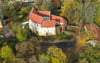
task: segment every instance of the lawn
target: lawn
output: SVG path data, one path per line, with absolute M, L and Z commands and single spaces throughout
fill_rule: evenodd
M 68 40 L 72 39 L 73 36 L 71 35 L 67 35 L 63 33 L 60 33 L 54 36 L 49 36 L 43 37 L 45 36 L 37 36 L 40 41 L 47 41 L 45 40 L 50 41 L 63 40 Z

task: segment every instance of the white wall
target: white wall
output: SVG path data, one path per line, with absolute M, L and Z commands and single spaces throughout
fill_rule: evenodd
M 56 35 L 56 32 L 55 27 L 51 27 L 47 28 L 45 27 L 41 27 L 39 30 L 39 35 L 44 36 L 48 35 L 46 34 L 51 35 Z
M 33 2 L 35 0 L 14 0 L 17 1 L 28 2 Z
M 29 21 L 29 28 L 33 31 L 34 29 L 35 32 L 38 31 L 38 34 L 41 36 L 46 36 L 46 34 L 51 35 L 56 35 L 56 28 L 55 27 L 51 27 L 45 28 L 47 27 L 41 27 L 41 24 L 38 24 L 30 20 Z

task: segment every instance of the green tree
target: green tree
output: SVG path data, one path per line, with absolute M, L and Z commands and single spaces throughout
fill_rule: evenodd
M 88 44 L 87 45 L 84 49 L 85 50 L 80 51 L 79 54 L 79 63 L 84 63 L 82 62 L 91 63 L 99 63 L 100 61 L 100 54 L 99 50 L 100 48 L 100 44 L 98 42 L 97 44 L 94 48 L 92 45 Z
M 52 0 L 35 0 L 35 6 L 34 4 L 35 9 L 40 10 L 52 10 L 53 6 L 52 5 Z
M 8 46 L 5 46 L 1 48 L 1 57 L 4 59 L 8 58 L 9 56 L 13 55 L 13 53 L 12 49 Z
M 96 7 L 96 18 L 100 18 L 100 4 L 97 4 Z
M 28 16 L 28 15 L 30 11 L 29 7 L 27 7 L 23 8 L 25 7 L 21 8 L 20 14 L 24 16 L 22 17 Z
M 67 58 L 67 56 L 63 53 L 61 49 L 54 46 L 50 47 L 49 46 L 47 53 L 45 54 L 40 55 L 40 62 L 45 63 L 45 62 L 48 63 L 48 62 L 55 63 L 65 63 Z M 46 60 L 45 61 L 45 59 L 46 59 Z
M 78 21 L 79 20 L 80 12 L 79 14 L 78 8 L 81 4 L 78 2 L 67 2 L 64 4 L 64 8 L 61 10 L 61 14 L 60 15 L 68 19 L 69 25 L 71 22 Z
M 43 0 L 42 7 L 41 5 L 41 10 L 48 10 L 46 11 L 52 10 L 52 0 Z
M 12 30 L 13 28 L 13 30 L 16 34 L 16 36 L 17 40 L 22 41 L 20 42 L 27 40 L 27 38 L 29 30 L 28 28 L 23 28 L 22 25 L 18 24 L 14 24 Z
M 27 63 L 21 58 L 16 58 L 16 57 L 12 55 L 12 56 L 9 57 L 2 62 L 4 63 Z

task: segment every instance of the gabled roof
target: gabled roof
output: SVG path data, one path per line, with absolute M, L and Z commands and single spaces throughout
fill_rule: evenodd
M 38 14 L 42 16 L 50 16 L 50 11 L 37 11 Z
M 63 17 L 60 17 L 55 15 L 50 15 L 50 11 L 35 11 L 35 10 L 32 10 L 32 11 L 29 16 L 32 21 L 39 24 L 42 24 L 43 27 L 51 27 L 56 25 L 54 25 L 55 21 L 61 22 L 60 23 L 64 23 L 65 25 L 68 22 Z M 43 19 L 43 17 L 50 17 L 50 20 L 49 21 L 47 20 L 47 21 L 43 21 L 42 19 Z M 44 23 L 42 24 L 42 22 Z M 51 22 L 50 22 L 51 21 Z M 49 24 L 50 23 L 50 24 Z M 48 25 L 47 24 L 48 24 Z M 52 25 L 51 25 L 52 24 Z
M 62 17 L 54 15 L 51 15 L 51 20 L 55 20 L 61 23 L 67 23 L 67 21 Z
M 85 24 L 85 28 L 86 26 L 87 30 L 91 30 L 92 28 L 92 31 L 98 35 L 99 33 L 98 29 L 99 31 L 99 29 L 97 25 L 95 24 Z
M 43 21 L 42 23 L 42 27 L 55 27 L 56 25 L 55 20 L 51 20 L 49 21 Z
M 42 16 L 39 15 L 33 11 L 34 12 L 31 12 L 29 16 L 32 21 L 36 23 L 41 24 L 42 20 Z

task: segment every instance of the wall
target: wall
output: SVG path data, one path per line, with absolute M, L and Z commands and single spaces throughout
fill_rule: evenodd
M 37 33 L 37 31 L 40 36 L 52 35 L 56 35 L 56 28 L 55 27 L 51 27 L 45 28 L 47 27 L 41 27 L 41 24 L 38 24 L 30 20 L 29 21 L 29 27 L 33 32 Z

